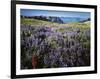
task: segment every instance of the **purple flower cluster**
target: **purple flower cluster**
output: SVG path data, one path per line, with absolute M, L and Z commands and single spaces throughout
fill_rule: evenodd
M 24 69 L 31 69 L 32 67 L 31 60 L 33 55 L 38 57 L 38 66 L 35 68 L 48 68 L 65 67 L 70 67 L 85 66 L 89 66 L 90 64 L 90 33 L 89 29 L 84 31 L 79 31 L 79 28 L 77 33 L 77 31 L 63 32 L 61 32 L 53 30 L 51 29 L 54 27 L 39 26 L 23 25 L 21 25 L 21 68 Z

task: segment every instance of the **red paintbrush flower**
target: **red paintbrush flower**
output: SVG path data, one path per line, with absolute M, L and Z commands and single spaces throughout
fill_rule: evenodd
M 37 66 L 38 62 L 38 57 L 35 55 L 33 55 L 32 58 L 32 66 L 34 70 Z

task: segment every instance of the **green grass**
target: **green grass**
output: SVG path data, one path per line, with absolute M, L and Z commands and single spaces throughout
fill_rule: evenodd
M 85 30 L 90 28 L 90 22 L 78 23 L 80 22 L 73 22 L 71 23 L 63 24 L 63 26 L 68 26 L 74 28 L 80 28 L 80 30 Z
M 42 25 L 40 26 L 45 25 L 50 25 L 54 26 L 59 25 L 58 23 L 45 21 L 41 20 L 33 19 L 21 18 L 21 24 L 28 25 Z
M 26 25 L 31 25 L 42 26 L 46 25 L 45 26 L 53 27 L 64 26 L 68 27 L 67 26 L 74 28 L 78 28 L 82 31 L 90 28 L 90 22 L 89 21 L 81 23 L 79 22 L 74 22 L 63 24 L 61 24 L 53 22 L 46 21 L 34 19 L 22 18 L 21 19 L 21 24 Z M 62 31 L 64 29 L 59 30 Z M 65 28 L 65 30 L 66 30 L 66 29 Z

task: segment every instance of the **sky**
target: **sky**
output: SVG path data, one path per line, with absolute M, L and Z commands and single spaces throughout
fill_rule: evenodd
M 90 12 L 82 12 L 68 11 L 60 11 L 46 10 L 41 10 L 27 9 L 21 9 L 20 13 L 22 14 L 20 15 L 27 16 L 50 16 L 63 17 L 76 17 L 85 18 L 89 18 L 90 16 Z

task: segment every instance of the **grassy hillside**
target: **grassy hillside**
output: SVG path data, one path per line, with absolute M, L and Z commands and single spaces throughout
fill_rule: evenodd
M 75 22 L 63 24 L 55 23 L 56 22 L 51 22 L 40 20 L 35 19 L 21 18 L 21 24 L 24 25 L 32 25 L 41 26 L 45 26 L 43 25 L 50 27 L 59 27 L 66 26 L 74 28 L 79 28 L 81 30 L 85 30 L 89 28 L 90 28 L 90 22 L 89 21 L 81 23 L 79 22 Z
M 89 28 L 90 28 L 90 22 L 78 23 L 80 22 L 73 22 L 74 23 L 61 24 L 64 26 L 69 26 L 75 28 L 80 28 L 81 30 L 85 30 Z
M 42 25 L 40 26 L 45 25 L 60 25 L 58 23 L 45 21 L 41 20 L 33 19 L 21 18 L 21 24 L 28 25 Z

